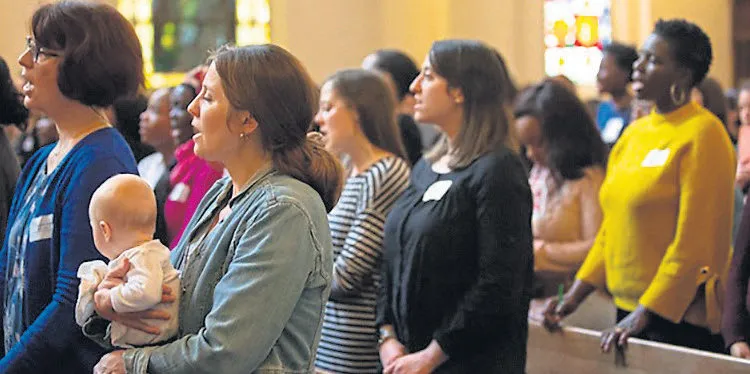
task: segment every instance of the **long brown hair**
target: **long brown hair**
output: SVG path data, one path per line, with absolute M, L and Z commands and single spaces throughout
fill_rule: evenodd
M 435 162 L 450 151 L 453 157 L 449 164 L 452 169 L 463 168 L 485 153 L 504 147 L 517 151 L 517 143 L 511 127 L 511 105 L 508 101 L 510 86 L 507 72 L 499 52 L 477 41 L 465 40 L 444 40 L 434 42 L 428 55 L 429 60 L 433 70 L 447 81 L 449 88 L 460 88 L 464 96 L 463 111 L 463 123 L 451 149 L 445 136 L 424 156 L 431 162 Z
M 553 79 L 547 79 L 542 82 L 526 89 L 519 94 L 514 110 L 515 119 L 530 115 L 539 121 L 546 157 L 546 163 L 552 171 L 556 181 L 575 180 L 584 176 L 584 170 L 589 167 L 594 166 L 606 167 L 607 149 L 593 119 L 589 114 L 585 105 L 575 94 L 562 84 Z
M 320 195 L 328 211 L 334 207 L 338 199 L 343 181 L 343 168 L 334 156 L 327 152 L 320 143 L 307 138 L 318 103 L 318 90 L 301 62 L 283 48 L 270 44 L 239 47 L 223 47 L 212 57 L 227 98 L 235 109 L 248 111 L 258 123 L 263 147 L 271 156 L 274 167 L 282 173 L 289 175 L 313 187 Z
M 333 90 L 349 107 L 357 113 L 361 130 L 370 143 L 403 159 L 408 160 L 396 119 L 395 98 L 392 91 L 383 80 L 387 78 L 376 73 L 361 69 L 347 69 L 336 72 L 325 81 L 330 84 Z

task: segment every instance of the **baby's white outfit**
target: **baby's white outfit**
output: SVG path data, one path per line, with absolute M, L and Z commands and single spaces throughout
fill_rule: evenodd
M 113 309 L 118 313 L 137 312 L 153 309 L 162 309 L 167 311 L 171 317 L 169 320 L 144 320 L 147 324 L 160 328 L 161 334 L 154 335 L 114 322 L 110 324 L 109 331 L 112 345 L 125 348 L 154 344 L 167 340 L 176 335 L 178 328 L 178 317 L 180 286 L 179 272 L 170 263 L 170 251 L 158 240 L 153 240 L 141 245 L 128 249 L 107 264 L 100 260 L 84 262 L 79 267 L 77 274 L 81 281 L 76 306 L 75 315 L 77 324 L 81 326 L 95 313 L 94 296 L 98 286 L 108 271 L 116 267 L 127 257 L 130 262 L 130 268 L 124 279 L 124 283 L 111 289 L 110 294 Z M 162 285 L 167 285 L 179 299 L 171 303 L 160 303 L 162 295 Z

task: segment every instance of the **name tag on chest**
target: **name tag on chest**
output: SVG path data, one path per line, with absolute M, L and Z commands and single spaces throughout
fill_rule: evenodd
M 643 160 L 641 164 L 642 167 L 659 167 L 664 165 L 669 157 L 670 151 L 669 149 L 652 149 L 646 156 Z
M 49 214 L 50 215 L 39 216 L 32 219 L 30 224 L 29 231 L 29 242 L 37 242 L 35 241 L 50 239 L 54 228 L 53 215 Z
M 190 187 L 183 183 L 178 183 L 172 190 L 167 198 L 171 201 L 181 202 L 182 203 L 186 201 L 190 193 Z
M 614 117 L 607 121 L 605 126 L 601 134 L 603 140 L 607 143 L 614 143 L 618 138 L 623 129 L 625 124 L 623 119 L 618 117 Z
M 441 180 L 443 181 L 438 181 L 429 186 L 425 192 L 422 199 L 423 202 L 432 201 L 438 201 L 442 199 L 449 189 L 453 183 L 452 181 L 448 180 Z

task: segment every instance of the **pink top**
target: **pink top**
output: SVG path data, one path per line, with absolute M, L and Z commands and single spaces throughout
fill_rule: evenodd
M 585 258 L 594 241 L 602 220 L 602 212 L 599 202 L 599 192 L 605 173 L 603 168 L 594 166 L 584 169 L 584 175 L 580 179 L 566 181 L 559 186 L 554 182 L 550 171 L 546 168 L 535 165 L 531 171 L 529 180 L 533 196 L 534 207 L 532 219 L 532 229 L 534 237 L 534 271 L 543 271 L 573 275 Z
M 164 206 L 164 214 L 168 232 L 171 239 L 170 249 L 174 249 L 181 237 L 185 228 L 195 212 L 198 205 L 205 194 L 216 181 L 222 177 L 223 172 L 221 168 L 196 156 L 193 150 L 194 141 L 190 140 L 179 146 L 175 152 L 176 163 L 170 174 L 170 181 L 171 191 Z

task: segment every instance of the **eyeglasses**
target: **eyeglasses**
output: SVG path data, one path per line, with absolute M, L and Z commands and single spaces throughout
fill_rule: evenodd
M 44 55 L 48 57 L 59 57 L 62 55 L 57 53 L 49 51 L 45 48 L 38 46 L 31 36 L 26 36 L 26 46 L 27 50 L 31 53 L 34 63 L 39 62 L 39 56 Z

